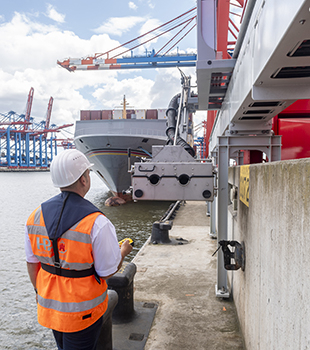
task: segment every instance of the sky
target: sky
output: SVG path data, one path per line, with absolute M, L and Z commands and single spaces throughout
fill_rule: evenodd
M 180 15 L 196 6 L 196 0 L 181 0 L 177 2 L 170 0 L 122 0 L 114 1 L 94 0 L 90 3 L 78 0 L 51 0 L 46 2 L 41 0 L 16 0 L 3 2 L 0 9 L 0 114 L 14 111 L 19 114 L 25 113 L 28 94 L 31 87 L 35 88 L 31 116 L 38 122 L 46 118 L 47 108 L 50 96 L 54 99 L 51 124 L 61 125 L 72 123 L 79 119 L 79 111 L 93 109 L 112 109 L 119 106 L 125 94 L 128 104 L 136 109 L 167 108 L 172 97 L 181 91 L 180 74 L 177 68 L 146 69 L 142 70 L 86 71 L 69 72 L 57 65 L 57 60 L 62 61 L 68 58 L 80 58 L 106 51 L 130 40 Z M 141 54 L 148 50 L 159 50 L 174 34 L 168 33 L 156 40 L 134 50 L 135 55 Z M 179 52 L 191 53 L 196 51 L 196 28 L 177 45 Z M 195 68 L 183 68 L 184 74 L 192 76 L 192 85 L 196 84 Z M 205 112 L 196 123 L 205 118 Z

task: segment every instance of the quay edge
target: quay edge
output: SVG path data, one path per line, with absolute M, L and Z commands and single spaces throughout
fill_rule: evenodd
M 215 294 L 216 272 L 216 256 L 211 257 L 217 246 L 216 240 L 210 238 L 209 219 L 206 215 L 206 202 L 188 202 L 179 209 L 170 232 L 170 237 L 187 239 L 189 244 L 179 245 L 166 245 L 160 244 L 154 245 L 148 240 L 133 260 L 137 267 L 134 283 L 135 289 L 135 301 L 158 302 L 158 307 L 148 339 L 144 350 L 156 350 L 160 349 L 171 350 L 182 349 L 209 350 L 221 348 L 238 350 L 245 349 L 233 300 L 217 298 Z

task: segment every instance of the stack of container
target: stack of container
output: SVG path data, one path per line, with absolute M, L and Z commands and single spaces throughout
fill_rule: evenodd
M 157 109 L 149 109 L 151 110 L 146 110 L 146 119 L 157 119 Z
M 80 113 L 80 120 L 97 120 L 108 119 L 112 119 L 113 111 L 111 110 L 81 110 Z
M 113 110 L 80 110 L 80 120 L 102 120 L 119 119 L 123 119 L 123 109 L 115 109 Z M 147 109 L 149 110 L 141 109 L 131 109 L 126 111 L 126 119 L 166 119 L 166 109 Z

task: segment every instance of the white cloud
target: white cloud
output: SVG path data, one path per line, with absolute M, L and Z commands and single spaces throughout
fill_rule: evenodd
M 145 21 L 145 18 L 141 17 L 134 16 L 131 16 L 127 17 L 113 17 L 111 18 L 99 27 L 95 29 L 95 33 L 103 34 L 103 33 L 115 35 L 120 36 L 124 33 L 127 32 L 133 27 L 137 24 Z
M 136 109 L 167 108 L 172 97 L 181 91 L 181 87 L 180 80 L 181 76 L 179 70 L 176 68 L 165 68 L 161 69 L 156 69 L 156 75 L 154 80 L 143 78 L 137 71 L 137 76 L 120 80 L 115 77 L 110 80 L 109 83 L 95 90 L 93 96 L 104 105 L 106 109 L 112 109 L 119 105 L 122 99 L 123 95 L 126 95 L 127 102 Z M 195 85 L 195 68 L 185 68 L 181 70 L 187 75 L 191 75 L 194 79 L 192 79 L 192 85 Z
M 148 0 L 148 6 L 152 9 L 156 8 L 155 7 L 155 3 L 154 5 L 151 0 Z
M 156 42 L 157 42 L 158 38 L 156 38 L 150 41 L 147 41 L 153 38 L 157 35 L 162 32 L 161 29 L 159 29 L 152 33 L 146 35 L 139 39 L 140 43 L 144 42 L 143 47 L 138 48 L 140 54 L 145 51 L 146 47 L 148 50 L 151 46 L 152 48 Z M 155 19 L 149 19 L 145 21 L 145 22 L 141 27 L 139 31 L 139 35 L 142 35 L 158 27 L 162 24 L 159 20 Z M 165 37 L 168 34 L 164 34 Z
M 137 6 L 135 3 L 130 1 L 128 4 L 129 8 L 135 10 L 137 10 L 138 7 Z
M 95 35 L 89 40 L 83 40 L 71 32 L 66 31 L 62 32 L 53 26 L 48 26 L 33 22 L 27 17 L 16 12 L 12 21 L 4 24 L 0 28 L 0 45 L 3 51 L 0 57 L 0 112 L 5 113 L 12 110 L 19 114 L 24 113 L 28 94 L 30 87 L 34 87 L 34 95 L 32 115 L 37 118 L 44 118 L 50 95 L 54 97 L 54 104 L 51 122 L 57 124 L 70 123 L 78 118 L 79 110 L 92 108 L 91 102 L 78 91 L 88 86 L 98 86 L 102 81 L 102 75 L 83 72 L 70 73 L 57 65 L 57 60 L 61 60 L 69 56 L 80 57 L 88 53 L 97 52 L 102 46 L 108 49 L 120 44 L 110 39 L 107 35 Z M 117 74 L 116 72 L 104 72 L 106 81 Z
M 154 18 L 152 19 L 147 19 L 143 25 L 141 27 L 139 31 L 140 33 L 140 35 L 145 33 L 155 28 L 159 27 L 162 23 L 158 19 L 154 19 Z
M 57 60 L 62 60 L 69 57 L 81 57 L 98 52 L 104 52 L 119 45 L 118 41 L 113 40 L 106 34 L 97 34 L 86 40 L 80 38 L 72 32 L 59 30 L 56 26 L 48 26 L 31 20 L 25 15 L 15 13 L 13 20 L 0 25 L 0 46 L 2 50 L 0 57 L 0 113 L 6 113 L 12 110 L 19 114 L 24 113 L 28 94 L 31 87 L 35 89 L 32 110 L 32 115 L 38 122 L 45 118 L 48 102 L 51 95 L 54 99 L 51 122 L 58 125 L 72 123 L 79 118 L 79 111 L 85 109 L 108 109 L 113 108 L 120 103 L 124 94 L 130 104 L 136 108 L 166 108 L 171 98 L 181 90 L 180 75 L 177 69 L 164 69 L 152 71 L 156 78 L 152 79 L 143 77 L 144 72 L 140 70 L 77 71 L 72 74 L 57 65 Z
M 58 12 L 56 10 L 51 4 L 47 4 L 47 11 L 46 16 L 55 21 L 59 23 L 64 23 L 65 21 L 65 15 Z
M 136 109 L 150 108 L 150 91 L 154 83 L 152 80 L 146 79 L 138 75 L 137 77 L 119 80 L 115 79 L 115 78 L 109 82 L 109 87 L 105 86 L 96 90 L 93 95 L 98 101 L 102 101 L 103 105 L 108 109 L 112 109 L 120 105 L 123 95 L 126 95 L 127 102 Z

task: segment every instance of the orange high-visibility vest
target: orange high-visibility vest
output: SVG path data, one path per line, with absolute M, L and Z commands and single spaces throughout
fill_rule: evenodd
M 82 330 L 88 327 L 98 320 L 105 312 L 108 306 L 107 285 L 106 281 L 93 274 L 85 277 L 71 278 L 73 277 L 66 277 L 48 272 L 41 267 L 37 275 L 36 286 L 38 294 L 38 302 L 37 306 L 38 322 L 45 327 L 62 332 L 74 332 Z M 77 271 L 81 272 L 93 269 L 94 262 L 92 252 L 92 245 L 90 233 L 94 222 L 100 213 L 96 212 L 89 215 L 81 220 L 62 235 L 57 242 L 60 260 L 61 271 Z M 54 251 L 46 229 L 43 216 L 39 206 L 30 216 L 27 221 L 27 227 L 33 253 L 43 265 L 53 268 L 55 261 Z

